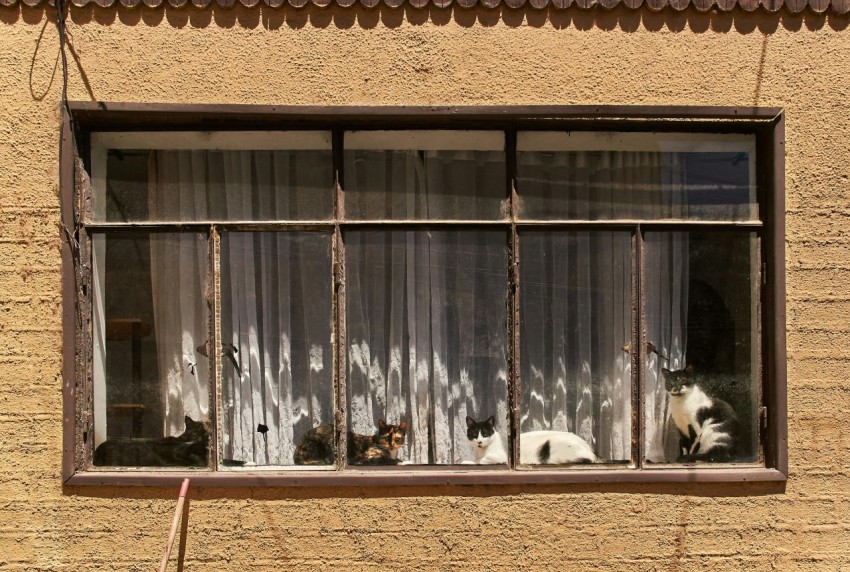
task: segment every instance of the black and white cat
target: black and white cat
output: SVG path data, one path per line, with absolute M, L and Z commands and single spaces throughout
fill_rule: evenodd
M 692 364 L 684 369 L 673 371 L 662 369 L 665 380 L 665 388 L 669 397 L 671 416 L 680 436 L 680 449 L 679 462 L 707 461 L 712 462 L 727 462 L 735 459 L 739 437 L 739 424 L 737 415 L 730 404 L 717 397 L 711 396 L 704 387 Z
M 533 431 L 520 434 L 520 462 L 527 465 L 544 464 L 591 463 L 597 461 L 597 458 L 589 445 L 580 437 L 570 432 L 558 431 Z M 484 421 L 479 422 L 470 417 L 466 418 L 468 439 L 474 451 L 476 464 L 507 464 L 507 454 L 499 434 L 495 429 L 495 417 L 491 416 Z

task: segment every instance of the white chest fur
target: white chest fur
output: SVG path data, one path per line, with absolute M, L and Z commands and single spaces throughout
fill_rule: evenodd
M 699 437 L 701 429 L 697 419 L 697 414 L 700 409 L 712 406 L 711 399 L 697 386 L 693 386 L 682 395 L 670 395 L 671 415 L 678 430 L 684 435 L 689 435 L 689 427 L 693 427 Z
M 494 431 L 492 435 L 488 437 L 484 437 L 479 433 L 478 438 L 470 441 L 475 450 L 476 464 L 503 464 L 507 463 L 507 455 L 499 433 Z

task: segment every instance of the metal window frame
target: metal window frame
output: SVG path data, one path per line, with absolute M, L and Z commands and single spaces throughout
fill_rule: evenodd
M 70 102 L 71 116 L 63 108 L 60 171 L 62 241 L 63 351 L 63 440 L 62 477 L 65 485 L 172 486 L 189 476 L 198 486 L 273 486 L 288 487 L 496 485 L 547 485 L 592 484 L 599 487 L 617 483 L 784 483 L 788 476 L 787 445 L 787 389 L 785 303 L 785 233 L 784 112 L 781 108 L 669 106 L 338 107 L 239 105 L 202 105 Z M 346 130 L 477 129 L 505 131 L 509 179 L 506 194 L 516 210 L 515 160 L 516 132 L 522 130 L 580 130 L 658 132 L 750 133 L 756 136 L 757 183 L 763 241 L 762 349 L 764 426 L 764 466 L 681 467 L 645 469 L 641 467 L 514 470 L 481 466 L 348 468 L 344 471 L 215 471 L 206 469 L 94 471 L 86 469 L 86 459 L 91 457 L 91 441 L 86 434 L 90 416 L 91 375 L 86 366 L 91 345 L 91 326 L 86 301 L 91 269 L 87 267 L 86 230 L 81 223 L 81 188 L 88 184 L 82 166 L 87 159 L 89 134 L 95 131 L 268 130 L 332 129 L 334 153 L 335 220 L 327 224 L 333 232 L 335 249 L 333 286 L 336 296 L 344 285 L 344 268 L 339 262 L 342 228 L 353 223 L 341 221 L 343 205 L 341 139 Z M 507 391 L 516 396 L 518 375 L 518 293 L 512 278 L 508 290 L 512 305 L 508 327 L 511 348 L 508 367 L 514 378 Z M 344 398 L 344 295 L 339 295 L 334 317 L 337 328 L 337 346 L 335 350 L 336 401 Z M 499 221 L 516 247 L 517 227 L 536 223 L 518 223 L 515 211 L 509 220 Z M 633 353 L 633 370 L 638 372 L 639 352 Z M 339 430 L 337 443 L 344 451 L 344 432 Z M 518 411 L 513 410 L 511 427 L 516 427 Z M 213 225 L 213 234 L 229 225 Z M 629 227 L 638 221 L 617 221 Z M 337 415 L 338 426 L 344 426 L 344 419 Z M 641 272 L 636 261 L 635 278 Z M 510 451 L 515 462 L 519 452 Z M 640 440 L 638 428 L 632 438 Z

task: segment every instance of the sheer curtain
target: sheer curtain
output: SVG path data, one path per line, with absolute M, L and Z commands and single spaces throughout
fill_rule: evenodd
M 206 298 L 210 294 L 208 271 L 209 252 L 207 240 L 198 240 L 196 233 L 170 233 L 160 236 L 152 235 L 150 242 L 152 295 L 154 314 L 154 330 L 157 342 L 157 358 L 162 389 L 165 435 L 178 435 L 184 431 L 184 415 L 197 421 L 209 419 L 209 360 L 196 349 L 205 345 L 209 335 L 209 309 Z M 152 152 L 149 159 L 148 199 L 151 218 L 170 220 L 181 218 L 202 220 L 210 218 L 204 174 L 206 158 L 202 152 Z
M 167 434 L 182 433 L 183 415 L 209 419 L 207 370 L 213 352 L 220 355 L 222 372 L 223 458 L 254 464 L 291 464 L 295 445 L 301 434 L 316 424 L 332 422 L 330 255 L 330 233 L 302 233 L 222 232 L 220 259 L 221 263 L 222 347 L 211 348 L 207 309 L 210 285 L 207 272 L 194 271 L 204 281 L 203 298 L 173 284 L 173 278 L 205 266 L 209 258 L 206 243 L 196 243 L 192 234 L 170 234 L 168 240 L 151 240 L 153 295 L 162 391 L 165 397 Z M 241 220 L 301 218 L 315 214 L 308 197 L 291 187 L 305 179 L 292 175 L 300 169 L 305 173 L 326 171 L 327 153 L 306 154 L 295 151 L 222 151 L 190 150 L 151 152 L 148 197 L 152 220 Z
M 631 363 L 629 355 L 623 348 L 631 340 L 631 237 L 629 232 L 617 231 L 533 231 L 520 234 L 521 353 L 520 358 L 522 388 L 521 431 L 552 430 L 575 432 L 590 444 L 600 458 L 610 460 L 629 460 L 631 453 Z
M 502 437 L 507 436 L 507 233 L 503 230 L 493 231 L 470 228 L 446 230 L 419 227 L 413 230 L 354 230 L 344 233 L 346 264 L 347 386 L 349 429 L 362 434 L 374 434 L 379 418 L 395 424 L 405 420 L 409 423 L 406 444 L 399 457 L 417 464 L 451 464 L 473 459 L 466 434 L 466 415 L 482 420 L 493 414 Z M 401 219 L 434 218 L 500 218 L 504 191 L 504 153 L 481 151 L 410 151 L 349 153 L 346 164 L 346 213 L 353 204 L 354 216 Z
M 601 459 L 618 461 L 631 459 L 632 394 L 630 349 L 631 331 L 632 244 L 630 231 L 611 230 L 526 232 L 520 235 L 522 431 L 546 429 L 572 431 L 588 441 Z M 649 151 L 557 151 L 523 150 L 521 144 L 518 162 L 522 218 L 587 220 L 685 218 L 687 214 L 686 171 L 680 154 Z M 687 320 L 687 234 L 668 233 L 652 247 L 643 272 L 647 283 L 647 338 L 659 351 L 647 355 L 645 417 L 647 444 L 654 459 L 664 447 L 667 426 L 666 397 L 660 371 L 668 362 L 659 362 L 659 352 L 676 365 L 683 361 Z
M 673 371 L 684 368 L 687 345 L 689 267 L 688 232 L 653 232 L 646 235 L 644 272 L 646 340 L 655 347 L 656 351 L 645 351 L 644 372 L 644 440 L 645 458 L 652 462 L 668 462 L 678 458 L 678 435 L 671 421 L 664 379 L 661 369 L 665 368 Z
M 401 457 L 414 463 L 458 463 L 472 458 L 466 434 L 466 415 L 482 420 L 492 415 L 497 419 L 498 430 L 506 437 L 506 371 L 507 279 L 506 234 L 502 231 L 451 230 L 355 231 L 346 233 L 346 302 L 348 349 L 348 411 L 350 428 L 357 433 L 374 434 L 379 418 L 395 424 L 406 419 L 410 425 Z

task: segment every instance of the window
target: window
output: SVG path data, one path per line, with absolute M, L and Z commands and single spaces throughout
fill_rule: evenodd
M 109 116 L 77 105 L 91 185 L 78 183 L 80 260 L 73 295 L 78 312 L 77 370 L 65 404 L 73 413 L 68 476 L 83 482 L 142 482 L 187 472 L 212 482 L 292 484 L 554 482 L 617 480 L 774 480 L 784 478 L 784 303 L 782 241 L 781 113 L 762 109 L 743 119 L 718 109 L 713 117 L 683 107 L 668 114 L 596 110 L 594 118 L 549 111 L 458 116 L 426 110 L 415 116 L 280 113 L 255 132 L 243 127 L 260 121 L 247 111 L 209 131 L 210 112 L 188 110 L 178 130 L 139 110 L 158 130 L 103 129 Z

